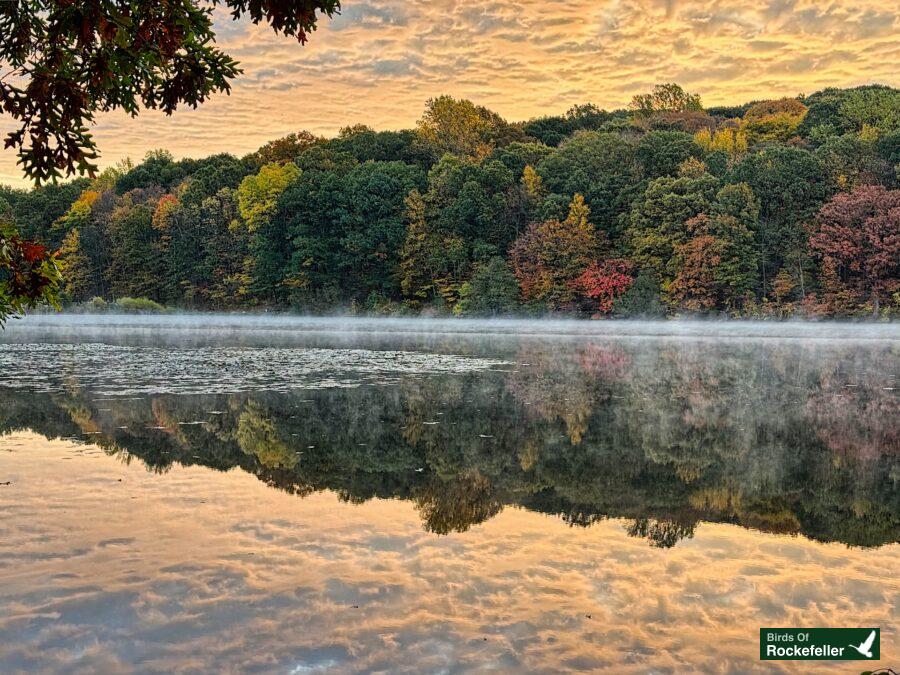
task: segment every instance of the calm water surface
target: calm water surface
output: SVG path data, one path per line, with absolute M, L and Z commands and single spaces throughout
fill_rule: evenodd
M 900 667 L 900 329 L 892 326 L 355 321 L 234 317 L 106 317 L 29 317 L 0 333 L 0 672 L 536 672 L 681 673 L 810 672 L 799 663 L 758 661 L 760 626 L 881 626 L 881 666 Z M 817 662 L 815 672 L 858 673 L 874 664 Z

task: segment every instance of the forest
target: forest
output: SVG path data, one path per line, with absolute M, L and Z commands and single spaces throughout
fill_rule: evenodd
M 357 123 L 329 139 L 302 131 L 271 141 L 243 158 L 224 154 L 176 161 L 168 150 L 153 150 L 138 164 L 124 162 L 97 175 L 27 190 L 0 187 L 0 236 L 29 242 L 22 261 L 56 260 L 61 302 L 74 308 L 105 309 L 118 300 L 121 307 L 391 314 L 638 316 L 855 317 L 892 318 L 900 314 L 900 89 L 877 85 L 825 90 L 797 97 L 705 108 L 699 96 L 670 83 L 635 97 L 627 109 L 607 111 L 590 104 L 573 106 L 566 114 L 513 123 L 470 101 L 444 95 L 430 100 L 414 129 L 381 132 Z

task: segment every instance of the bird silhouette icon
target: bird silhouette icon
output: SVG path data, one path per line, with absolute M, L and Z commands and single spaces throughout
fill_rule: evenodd
M 866 640 L 859 645 L 848 645 L 867 658 L 872 658 L 871 647 L 875 639 L 876 631 L 872 630 Z

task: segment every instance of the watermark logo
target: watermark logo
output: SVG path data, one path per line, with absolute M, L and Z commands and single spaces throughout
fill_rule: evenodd
M 880 660 L 880 628 L 760 628 L 760 660 Z

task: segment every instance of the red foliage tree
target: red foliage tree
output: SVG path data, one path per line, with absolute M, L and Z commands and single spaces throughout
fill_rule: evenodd
M 597 300 L 598 314 L 607 314 L 612 310 L 615 300 L 628 290 L 633 282 L 633 266 L 630 261 L 623 259 L 608 259 L 600 263 L 594 262 L 573 282 L 576 288 L 586 297 Z
M 845 303 L 848 298 L 859 303 L 871 303 L 872 309 L 877 312 L 880 304 L 900 289 L 900 190 L 889 190 L 881 186 L 865 185 L 856 188 L 850 192 L 837 194 L 821 208 L 810 227 L 810 247 L 821 263 L 821 276 L 826 303 Z
M 59 273 L 54 256 L 42 245 L 20 238 L 11 226 L 0 223 L 0 328 L 8 316 L 17 314 L 42 302 L 55 303 L 55 294 L 59 281 Z

